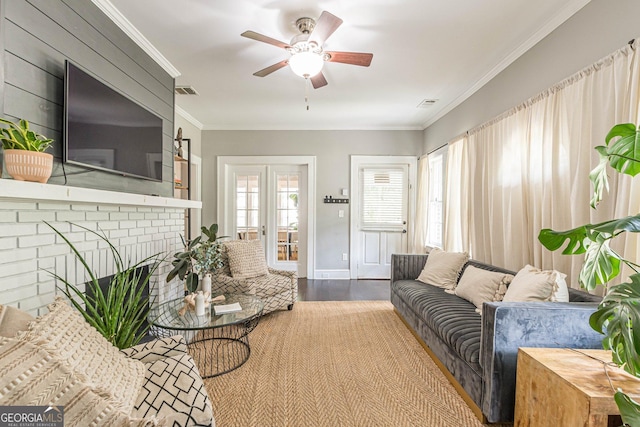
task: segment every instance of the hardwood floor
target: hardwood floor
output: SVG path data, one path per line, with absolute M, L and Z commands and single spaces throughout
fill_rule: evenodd
M 390 300 L 390 280 L 310 280 L 303 278 L 298 279 L 298 301 L 342 301 L 365 300 Z

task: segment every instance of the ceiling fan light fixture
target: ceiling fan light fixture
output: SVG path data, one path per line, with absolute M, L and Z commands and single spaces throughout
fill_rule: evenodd
M 311 51 L 302 51 L 304 52 L 294 53 L 289 60 L 289 65 L 293 72 L 301 77 L 308 78 L 315 76 L 322 70 L 324 63 L 324 59 L 322 55 Z

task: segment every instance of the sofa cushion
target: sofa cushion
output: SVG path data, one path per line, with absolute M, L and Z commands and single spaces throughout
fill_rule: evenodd
M 192 425 L 210 425 L 213 418 L 212 410 L 206 389 L 192 358 L 187 353 L 160 359 L 146 364 L 146 374 L 145 381 L 140 393 L 137 397 L 132 415 L 143 418 L 151 416 L 155 416 L 173 421 L 166 424 L 179 426 Z
M 28 406 L 41 405 L 64 406 L 65 427 L 83 427 L 91 425 L 132 426 L 155 426 L 156 422 L 152 419 L 143 420 L 131 418 L 129 415 L 118 409 L 110 397 L 97 393 L 80 380 L 73 372 L 49 353 L 30 342 L 11 338 L 0 338 L 0 390 L 0 406 Z
M 97 330 L 87 323 L 80 313 L 65 302 L 62 298 L 58 297 L 49 307 L 49 312 L 30 323 L 28 329 L 18 335 L 20 339 L 31 342 L 47 351 L 89 386 L 99 393 L 105 393 L 113 397 L 115 405 L 126 413 L 130 413 L 145 377 L 145 367 L 142 362 L 128 358 L 106 340 Z
M 225 244 L 231 274 L 233 278 L 242 279 L 251 278 L 268 274 L 268 268 L 263 247 L 261 241 L 257 240 L 237 240 L 223 243 Z
M 502 300 L 507 289 L 507 285 L 511 282 L 514 276 L 510 274 L 489 271 L 469 265 L 465 270 L 459 282 L 454 291 L 456 295 L 469 301 L 475 305 L 478 311 L 481 310 L 483 302 L 493 302 Z
M 475 306 L 470 302 L 455 295 L 446 293 L 444 289 L 433 286 L 425 286 L 421 283 L 413 280 L 401 280 L 393 284 L 396 293 L 425 323 L 433 331 L 478 374 L 482 372 L 479 363 L 480 340 L 481 334 L 481 317 L 475 313 Z
M 27 313 L 14 307 L 0 305 L 0 336 L 5 337 L 14 337 L 19 332 L 27 329 L 29 322 L 34 320 L 34 317 Z
M 437 248 L 435 248 L 430 251 L 424 267 L 417 280 L 428 284 L 447 289 L 454 289 L 461 271 L 465 264 L 469 259 L 469 254 L 465 252 L 460 253 L 443 251 Z
M 530 265 L 525 265 L 516 275 L 509 286 L 502 301 L 509 302 L 515 302 L 552 301 L 556 300 L 555 295 L 559 288 L 558 280 L 564 281 L 565 275 L 554 270 L 541 270 Z M 568 300 L 568 291 L 566 296 Z

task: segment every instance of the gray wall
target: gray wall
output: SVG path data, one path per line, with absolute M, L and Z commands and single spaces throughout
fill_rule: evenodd
M 325 195 L 339 196 L 340 188 L 350 188 L 350 155 L 418 155 L 422 147 L 422 131 L 202 131 L 203 178 L 203 224 L 216 223 L 217 207 L 217 191 L 216 187 L 217 171 L 216 164 L 218 155 L 305 155 L 316 156 L 316 269 L 349 269 L 349 261 L 342 261 L 342 253 L 349 253 L 349 224 L 348 205 L 345 205 L 346 213 L 344 218 L 338 218 L 334 205 L 327 205 L 321 202 Z
M 493 118 L 568 77 L 625 45 L 628 41 L 640 35 L 640 26 L 638 21 L 640 14 L 640 0 L 593 0 L 586 6 L 522 56 L 462 104 L 430 126 L 425 131 L 424 152 L 429 152 L 468 130 Z
M 145 53 L 89 0 L 0 0 L 0 56 L 0 105 L 3 117 L 13 120 L 24 118 L 30 121 L 36 131 L 54 139 L 53 153 L 56 159 L 50 183 L 65 184 L 65 179 L 61 165 L 64 97 L 63 92 L 64 62 L 68 59 L 97 76 L 163 118 L 163 182 L 156 182 L 85 169 L 70 165 L 65 166 L 68 185 L 145 194 L 156 194 L 173 197 L 173 161 L 172 156 L 174 111 L 173 78 Z

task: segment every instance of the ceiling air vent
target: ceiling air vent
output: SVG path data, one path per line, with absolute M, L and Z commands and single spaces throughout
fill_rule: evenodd
M 175 94 L 182 95 L 198 95 L 198 94 L 195 89 L 191 86 L 176 86 L 175 89 Z
M 438 100 L 436 99 L 424 99 L 424 100 L 420 102 L 417 106 L 417 108 L 426 108 L 431 106 L 435 104 Z

